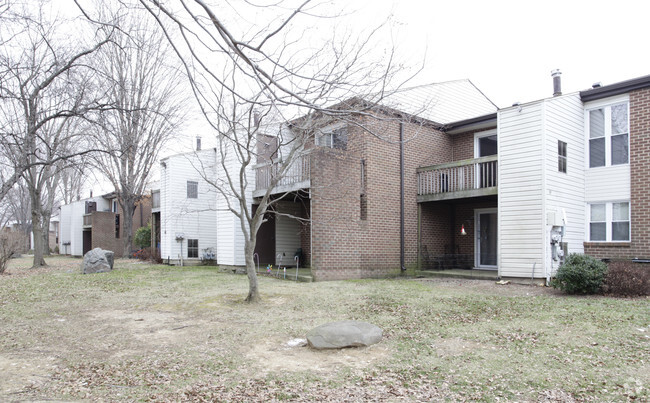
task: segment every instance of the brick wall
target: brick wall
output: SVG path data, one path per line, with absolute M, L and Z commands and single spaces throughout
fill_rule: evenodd
M 92 218 L 92 248 L 98 247 L 104 249 L 114 251 L 116 256 L 122 256 L 124 248 L 123 244 L 124 240 L 124 215 L 121 208 L 118 203 L 118 213 L 120 216 L 120 229 L 119 238 L 115 238 L 115 213 L 111 212 L 94 212 Z M 133 224 L 132 233 L 134 238 L 137 229 L 148 224 L 151 218 L 151 197 L 147 196 L 137 203 L 133 218 Z
M 585 254 L 600 258 L 650 258 L 650 193 L 648 189 L 648 182 L 650 178 L 650 89 L 646 89 L 630 92 L 630 146 L 631 204 L 631 242 L 621 245 L 585 242 Z
M 319 148 L 312 155 L 312 273 L 317 280 L 365 277 L 376 277 L 399 273 L 400 267 L 400 165 L 399 142 L 400 125 L 398 120 L 372 121 L 366 117 L 362 124 L 376 135 L 365 133 L 355 125 L 349 128 L 348 147 L 346 151 Z M 416 198 L 417 192 L 417 167 L 450 161 L 452 154 L 451 140 L 447 135 L 432 128 L 414 122 L 404 123 L 405 221 L 405 266 L 412 269 L 417 262 L 417 240 L 418 210 Z M 367 207 L 367 216 L 365 220 L 361 219 L 361 159 L 365 160 L 365 196 Z

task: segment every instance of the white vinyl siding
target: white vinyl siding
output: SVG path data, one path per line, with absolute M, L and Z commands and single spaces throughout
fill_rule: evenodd
M 584 111 L 578 94 L 569 94 L 501 110 L 498 114 L 499 195 L 498 206 L 499 234 L 499 275 L 506 277 L 543 277 L 556 268 L 550 260 L 550 231 L 546 219 L 549 212 L 558 213 L 567 219 L 566 232 L 562 242 L 567 242 L 571 252 L 583 252 L 585 205 L 584 196 Z M 558 140 L 567 144 L 567 173 L 558 172 Z
M 297 203 L 282 202 L 277 206 L 280 214 L 276 216 L 276 243 L 275 247 L 276 251 L 276 265 L 294 265 L 294 256 L 296 252 L 301 246 L 301 239 L 300 235 L 301 229 L 301 222 L 294 217 L 300 216 L 300 205 Z M 277 255 L 282 255 L 282 259 Z
M 562 242 L 567 243 L 569 253 L 584 253 L 585 225 L 585 176 L 584 108 L 578 94 L 568 94 L 563 96 L 546 99 L 544 105 L 544 121 L 546 150 L 545 155 L 545 214 L 555 213 L 562 217 L 566 216 L 565 231 Z M 545 263 L 548 275 L 554 273 L 557 269 L 559 263 L 551 260 L 550 245 L 550 234 L 551 226 L 545 223 L 544 238 L 542 242 L 546 256 Z M 567 172 L 563 173 L 558 171 L 558 141 L 566 142 L 567 159 Z
M 214 172 L 216 155 L 214 150 L 208 149 L 199 152 L 175 155 L 162 161 L 164 165 L 161 169 L 161 257 L 165 260 L 169 259 L 173 262 L 188 258 L 188 239 L 195 239 L 199 241 L 198 260 L 205 249 L 210 248 L 216 250 L 217 238 L 216 201 L 215 190 L 204 181 L 198 169 L 206 169 L 205 174 L 210 175 Z M 197 182 L 197 198 L 188 198 L 188 181 Z M 181 242 L 176 240 L 176 234 L 182 234 L 185 239 Z
M 542 173 L 540 168 L 542 164 L 542 149 L 541 102 L 503 110 L 498 113 L 498 163 L 499 167 L 498 232 L 498 268 L 500 276 L 513 277 L 530 277 L 534 264 L 541 270 L 543 251 L 540 243 L 542 216 Z

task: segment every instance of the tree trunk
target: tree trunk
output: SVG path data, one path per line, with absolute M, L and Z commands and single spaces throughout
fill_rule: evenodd
M 31 191 L 32 213 L 32 230 L 34 242 L 33 249 L 34 257 L 32 269 L 33 268 L 41 267 L 46 265 L 43 255 L 43 240 L 42 215 L 40 209 L 40 192 Z
M 123 257 L 129 257 L 133 248 L 133 217 L 135 209 L 135 203 L 130 200 L 122 200 L 122 232 L 124 249 L 123 250 Z
M 255 263 L 253 257 L 255 244 L 247 240 L 245 247 L 245 253 L 246 269 L 249 282 L 249 291 L 248 295 L 245 300 L 246 302 L 251 303 L 259 303 L 261 300 L 259 292 L 258 281 L 256 271 Z
M 51 212 L 44 212 L 42 215 L 42 226 L 43 248 L 43 253 L 46 257 L 51 255 L 50 251 L 49 238 L 49 229 L 51 218 Z

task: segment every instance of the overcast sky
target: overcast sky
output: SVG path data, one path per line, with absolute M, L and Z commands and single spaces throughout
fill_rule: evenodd
M 399 24 L 396 32 L 396 46 L 414 63 L 426 56 L 426 66 L 414 83 L 426 83 L 468 78 L 499 107 L 506 107 L 517 101 L 524 102 L 552 96 L 551 69 L 562 70 L 562 87 L 564 94 L 590 88 L 593 83 L 600 82 L 604 85 L 650 74 L 650 51 L 647 44 L 650 37 L 650 2 L 640 0 L 596 1 L 544 1 L 382 0 L 363 0 L 360 12 L 370 21 L 390 12 Z

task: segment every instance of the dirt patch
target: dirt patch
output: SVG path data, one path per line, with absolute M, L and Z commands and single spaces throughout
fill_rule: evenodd
M 43 385 L 50 377 L 50 375 L 56 367 L 56 357 L 50 356 L 30 356 L 25 354 L 15 355 L 6 355 L 0 354 L 0 395 L 10 396 L 19 394 L 27 390 L 37 388 Z
M 260 370 L 264 372 L 287 372 L 310 371 L 323 373 L 340 370 L 342 368 L 360 369 L 368 367 L 389 356 L 389 350 L 380 343 L 368 347 L 358 348 L 350 348 L 331 350 L 316 350 L 306 346 L 291 347 L 288 343 L 289 340 L 275 339 L 256 344 L 245 356 L 257 364 Z

